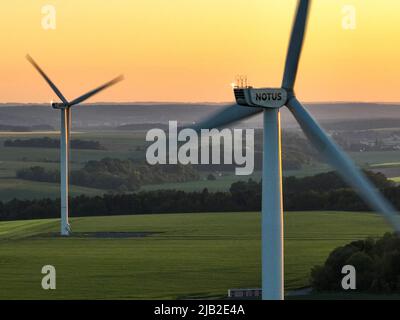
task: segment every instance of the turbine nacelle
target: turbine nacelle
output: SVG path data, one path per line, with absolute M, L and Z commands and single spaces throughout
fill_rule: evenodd
M 287 103 L 288 99 L 288 94 L 286 90 L 282 88 L 263 88 L 241 87 L 235 87 L 234 90 L 235 99 L 237 104 L 243 106 L 255 107 L 264 108 L 281 108 Z
M 51 107 L 55 109 L 65 109 L 69 107 L 67 104 L 55 102 L 51 102 Z

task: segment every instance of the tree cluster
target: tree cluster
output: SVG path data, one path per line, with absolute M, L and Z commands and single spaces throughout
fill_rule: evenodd
M 192 166 L 174 165 L 150 166 L 146 164 L 139 165 L 131 160 L 123 160 L 117 159 L 105 158 L 99 161 L 95 160 L 87 162 L 83 169 L 70 171 L 70 183 L 74 185 L 114 191 L 120 192 L 135 191 L 145 184 L 155 184 L 167 182 L 179 182 L 194 181 L 199 179 L 199 173 L 194 170 Z M 35 166 L 29 168 L 19 169 L 16 173 L 17 178 L 26 180 L 57 183 L 60 181 L 60 174 L 58 170 L 47 170 L 39 166 Z
M 356 286 L 356 290 L 361 292 L 390 293 L 400 293 L 400 235 L 387 233 L 382 238 L 378 239 L 369 238 L 364 240 L 355 241 L 341 247 L 337 248 L 331 252 L 324 265 L 314 267 L 311 272 L 311 283 L 314 289 L 321 291 L 342 291 L 341 281 L 344 275 L 341 273 L 343 266 L 350 265 L 355 268 Z

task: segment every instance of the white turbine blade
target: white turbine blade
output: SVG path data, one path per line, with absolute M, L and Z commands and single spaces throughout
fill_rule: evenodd
M 383 215 L 386 219 L 394 228 L 398 232 L 400 232 L 400 218 L 395 209 L 381 194 L 361 171 L 357 168 L 353 162 L 327 134 L 323 130 L 297 99 L 294 97 L 289 100 L 287 105 L 308 138 L 317 149 L 338 172 L 346 183 L 354 188 L 362 199 L 373 209 Z
M 103 90 L 123 80 L 125 78 L 121 75 L 112 80 L 93 90 L 92 90 L 85 94 L 75 99 L 69 103 L 69 106 L 72 106 L 80 103 L 86 100 Z
M 252 116 L 262 112 L 261 108 L 248 107 L 240 106 L 235 104 L 230 106 L 226 107 L 220 111 L 217 112 L 211 116 L 197 124 L 190 127 L 196 130 L 218 128 L 224 127 Z
M 289 90 L 293 89 L 295 82 L 301 53 L 303 45 L 304 37 L 306 30 L 309 9 L 311 0 L 300 0 L 298 6 L 295 20 L 293 25 L 292 32 L 288 49 L 285 66 L 284 74 L 283 78 L 282 87 Z
M 30 55 L 26 55 L 27 60 L 32 64 L 34 68 L 38 71 L 45 80 L 56 94 L 61 100 L 64 104 L 68 104 L 68 102 L 61 92 L 56 86 L 45 73 L 33 59 Z

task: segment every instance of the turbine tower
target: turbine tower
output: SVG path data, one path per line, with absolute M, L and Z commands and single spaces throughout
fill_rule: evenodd
M 70 102 L 67 100 L 61 92 L 39 66 L 28 54 L 26 58 L 41 75 L 61 101 L 61 103 L 51 102 L 52 108 L 60 110 L 61 115 L 60 134 L 60 172 L 61 212 L 61 236 L 69 236 L 71 232 L 69 221 L 69 203 L 68 199 L 69 195 L 69 161 L 70 145 L 71 123 L 71 107 L 79 104 L 105 89 L 124 79 L 122 75 L 75 99 Z
M 284 298 L 283 225 L 281 142 L 280 107 L 287 106 L 301 127 L 307 137 L 314 146 L 349 185 L 354 188 L 362 199 L 374 210 L 382 214 L 395 230 L 400 232 L 400 225 L 399 216 L 394 208 L 384 198 L 352 161 L 323 130 L 298 100 L 294 91 L 294 87 L 303 43 L 311 0 L 300 0 L 298 5 L 289 45 L 281 88 L 263 88 L 257 89 L 247 86 L 235 86 L 234 91 L 236 104 L 228 107 L 195 126 L 196 130 L 215 128 L 226 126 L 263 112 L 263 123 L 264 127 L 263 140 L 262 206 L 262 298 L 270 300 L 280 300 Z

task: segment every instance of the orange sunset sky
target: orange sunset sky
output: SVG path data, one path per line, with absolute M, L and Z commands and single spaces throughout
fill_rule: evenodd
M 125 74 L 126 80 L 89 101 L 130 101 L 224 102 L 233 100 L 231 85 L 237 74 L 246 74 L 252 86 L 280 86 L 284 60 L 296 3 L 294 0 L 74 0 L 14 0 L 1 2 L 0 37 L 2 44 L 0 55 L 0 102 L 46 102 L 56 97 L 25 59 L 25 54 L 30 53 L 70 100 L 121 73 Z M 314 0 L 311 9 L 309 26 L 297 81 L 296 91 L 303 101 L 400 101 L 400 0 Z M 53 4 L 56 9 L 56 30 L 42 29 L 42 5 Z M 343 4 L 356 7 L 356 30 L 342 29 Z

